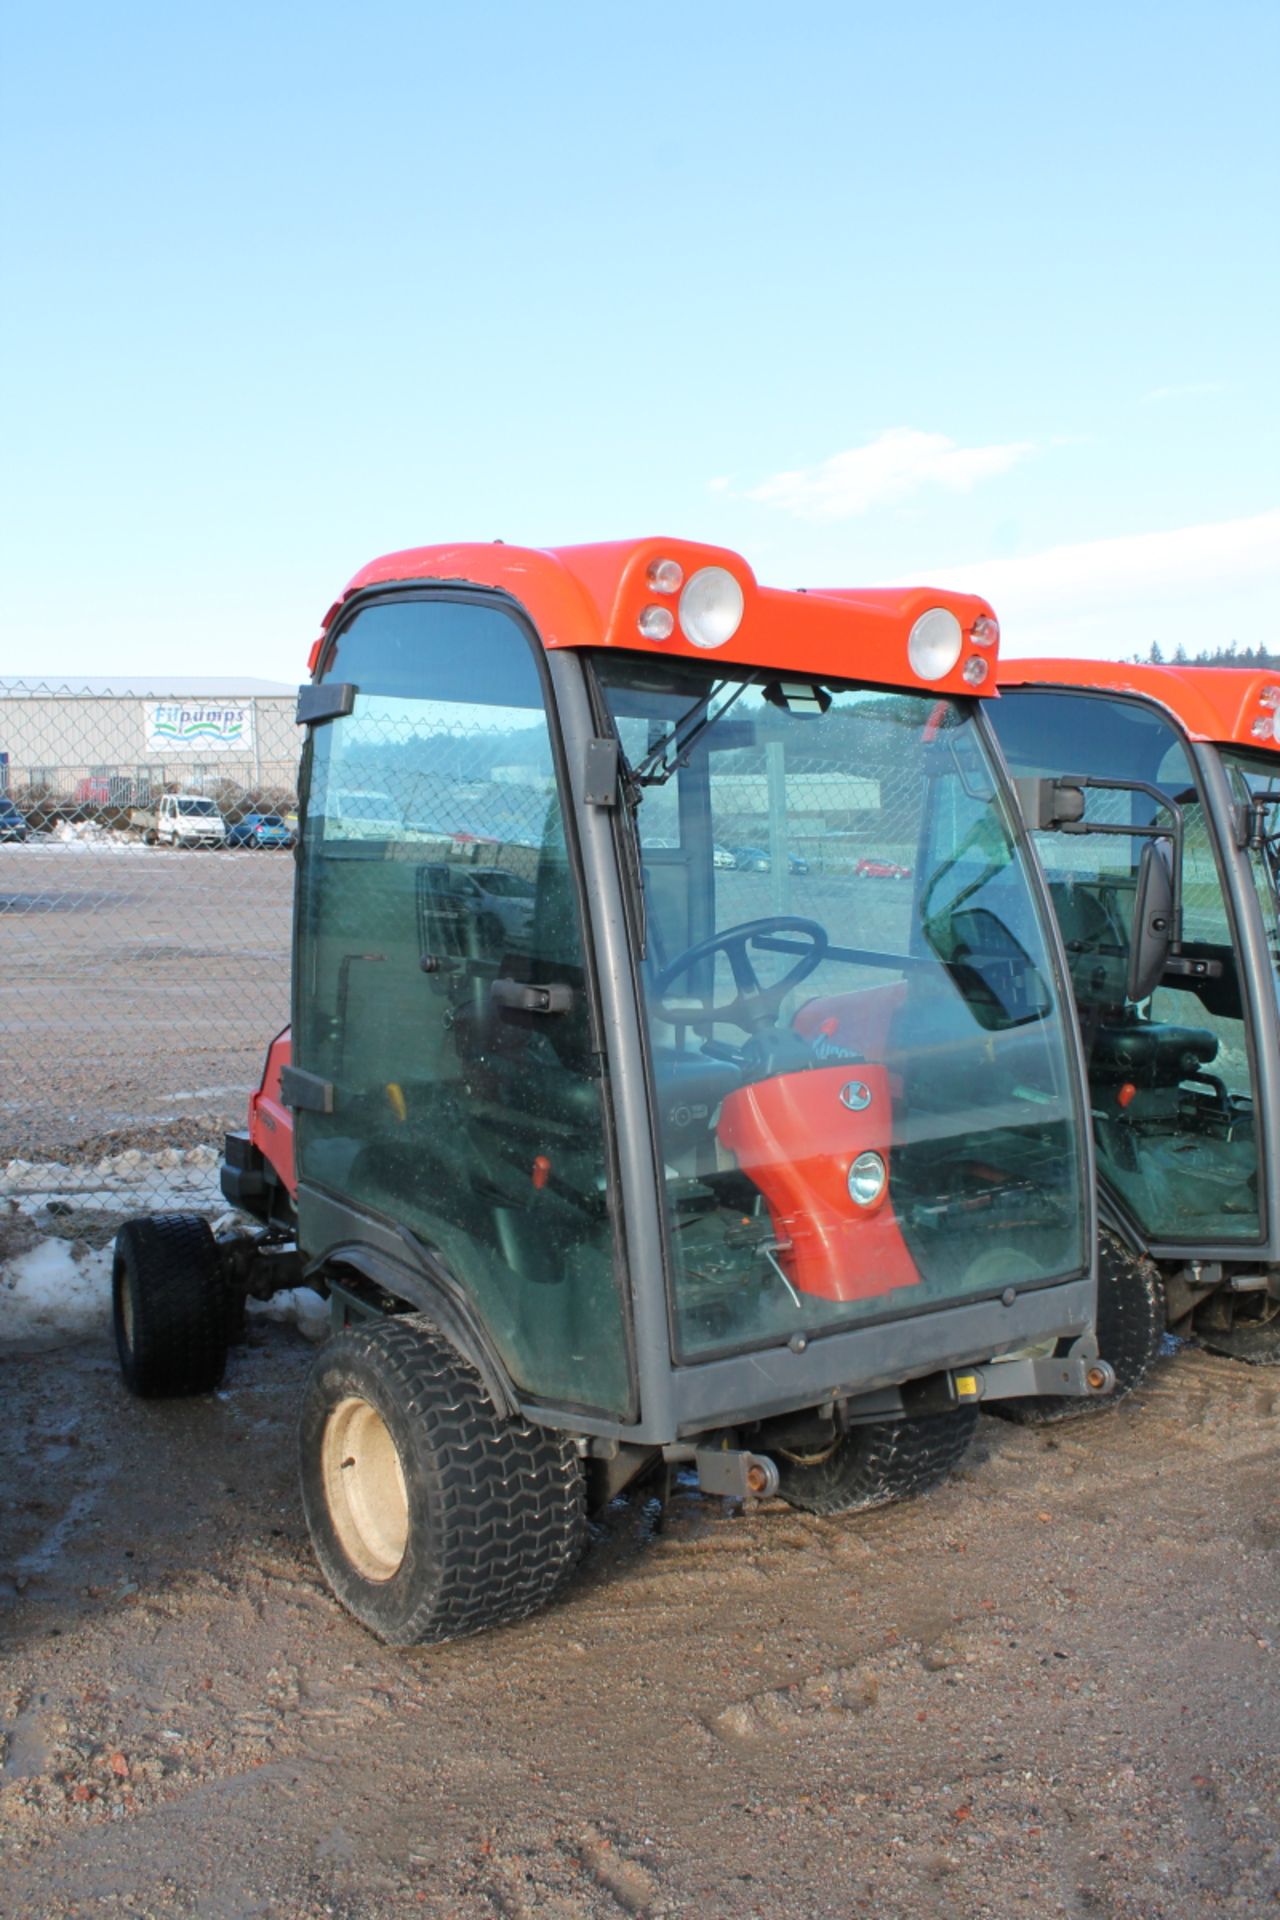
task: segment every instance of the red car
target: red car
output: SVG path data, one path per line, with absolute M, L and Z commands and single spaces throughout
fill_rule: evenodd
M 854 868 L 855 877 L 866 878 L 876 878 L 900 880 L 911 877 L 912 869 L 889 860 L 862 857 L 858 859 Z

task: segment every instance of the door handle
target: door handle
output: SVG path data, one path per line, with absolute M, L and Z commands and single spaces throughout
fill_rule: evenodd
M 527 984 L 508 977 L 500 977 L 493 980 L 490 987 L 490 997 L 493 1004 L 501 1008 L 541 1014 L 570 1012 L 574 1002 L 573 989 L 566 983 Z

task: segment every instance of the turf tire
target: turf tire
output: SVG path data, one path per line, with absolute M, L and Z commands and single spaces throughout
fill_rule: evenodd
M 336 1336 L 317 1356 L 306 1390 L 298 1432 L 303 1505 L 317 1559 L 337 1599 L 369 1630 L 392 1646 L 442 1641 L 521 1619 L 546 1605 L 570 1577 L 586 1540 L 584 1482 L 580 1460 L 569 1437 L 500 1415 L 474 1370 L 434 1328 L 415 1316 L 354 1324 Z
M 792 1505 L 817 1514 L 832 1515 L 853 1512 L 898 1501 L 930 1490 L 944 1480 L 963 1456 L 977 1423 L 977 1408 L 959 1408 L 953 1411 L 854 1425 L 830 1453 L 811 1459 L 775 1450 L 771 1455 L 779 1471 L 779 1494 Z
M 1167 1303 L 1162 1277 L 1153 1260 L 1128 1248 L 1112 1234 L 1104 1232 L 1099 1235 L 1099 1274 L 1096 1331 L 1100 1357 L 1110 1363 L 1117 1378 L 1113 1393 L 1099 1397 L 1049 1395 L 992 1402 L 986 1410 L 1022 1424 L 1046 1424 L 1109 1411 L 1141 1385 L 1160 1352 L 1167 1327 Z
M 200 1215 L 175 1214 L 137 1217 L 124 1223 L 116 1237 L 113 1262 L 113 1325 L 120 1368 L 128 1389 L 142 1397 L 180 1397 L 209 1392 L 217 1387 L 225 1372 L 230 1330 L 229 1301 L 221 1273 L 217 1246 L 208 1222 Z
M 1193 1314 L 1192 1329 L 1198 1342 L 1210 1351 L 1256 1366 L 1280 1366 L 1280 1313 L 1275 1313 L 1266 1321 L 1238 1318 L 1229 1327 L 1218 1327 L 1209 1322 L 1200 1325 Z

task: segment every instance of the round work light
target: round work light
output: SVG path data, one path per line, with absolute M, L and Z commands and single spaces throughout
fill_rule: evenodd
M 665 594 L 675 593 L 681 587 L 684 577 L 683 570 L 679 563 L 671 559 L 657 559 L 651 562 L 647 570 L 647 584 L 652 591 Z
M 944 677 L 956 666 L 962 648 L 962 629 L 956 615 L 947 608 L 936 607 L 927 610 L 918 617 L 911 630 L 908 642 L 909 665 L 920 678 L 932 681 Z
M 670 637 L 675 625 L 675 617 L 669 607 L 652 604 L 645 607 L 639 616 L 638 623 L 639 631 L 644 638 L 655 641 L 663 641 Z
M 743 591 L 738 581 L 726 568 L 710 565 L 695 572 L 684 587 L 679 603 L 679 621 L 684 634 L 693 645 L 709 650 L 722 646 L 732 638 L 741 623 L 745 605 Z

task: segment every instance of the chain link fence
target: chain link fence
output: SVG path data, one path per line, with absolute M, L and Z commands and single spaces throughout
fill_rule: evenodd
M 0 1200 L 40 1224 L 103 1226 L 124 1213 L 163 1206 L 219 1206 L 217 1168 L 222 1132 L 244 1124 L 247 1092 L 258 1081 L 267 1042 L 287 1022 L 299 746 L 293 693 L 186 696 L 161 686 L 124 691 L 10 681 L 0 683 L 0 1012 L 4 1073 L 0 1102 Z

